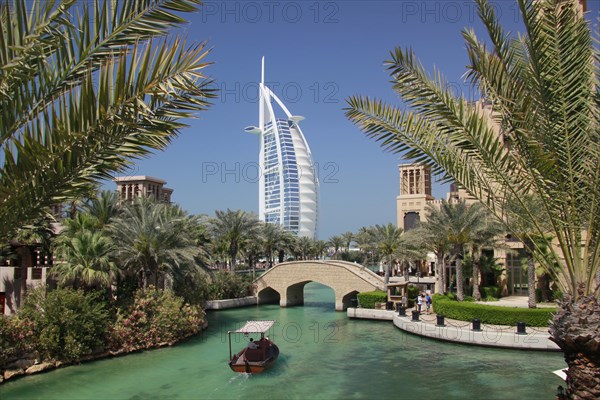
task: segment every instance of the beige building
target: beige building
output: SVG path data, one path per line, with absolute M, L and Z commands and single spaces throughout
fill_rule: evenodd
M 158 178 L 142 175 L 144 176 L 137 176 L 117 177 L 113 180 L 117 183 L 117 191 L 121 200 L 132 201 L 135 197 L 144 196 L 152 197 L 159 201 L 167 203 L 171 203 L 171 196 L 174 190 L 166 187 L 165 188 L 166 181 Z
M 432 179 L 432 174 L 429 166 L 422 164 L 399 164 L 400 192 L 396 199 L 397 205 L 397 226 L 406 231 L 412 229 L 422 222 L 426 222 L 427 214 L 426 210 L 427 206 L 440 207 L 442 201 L 434 198 L 431 191 Z M 498 248 L 493 250 L 493 255 L 498 264 L 502 264 L 505 270 L 501 277 L 501 282 L 497 282 L 503 289 L 503 295 L 522 295 L 527 294 L 527 277 L 526 272 L 523 268 L 523 259 L 524 255 L 523 244 L 509 235 L 505 239 L 505 248 Z M 453 184 L 445 199 L 449 202 L 465 201 L 467 205 L 473 204 L 478 201 L 474 197 L 470 196 L 466 190 Z M 484 101 L 479 101 L 474 104 L 480 112 L 488 117 L 492 126 L 496 126 L 492 121 L 491 104 Z M 427 267 L 422 269 L 421 274 L 428 275 L 435 270 L 435 258 L 432 254 L 427 261 Z M 492 278 L 488 276 L 482 276 L 482 286 L 493 285 Z M 453 272 L 453 267 L 449 265 L 449 277 Z M 496 128 L 497 134 L 501 135 L 500 129 Z
M 12 240 L 10 244 L 11 251 L 5 256 L 0 255 L 0 315 L 9 315 L 14 313 L 21 305 L 24 293 L 30 288 L 45 284 L 53 284 L 52 280 L 47 278 L 49 270 L 56 261 L 53 255 L 42 251 L 38 245 L 29 245 L 20 243 Z M 134 197 L 144 195 L 153 197 L 159 201 L 170 203 L 173 190 L 164 186 L 166 182 L 160 179 L 148 176 L 132 176 L 128 177 L 117 177 L 115 180 L 120 198 L 130 202 Z M 61 231 L 60 221 L 63 213 L 63 205 L 51 206 L 51 212 L 55 216 L 57 223 L 53 224 L 53 228 L 56 234 Z

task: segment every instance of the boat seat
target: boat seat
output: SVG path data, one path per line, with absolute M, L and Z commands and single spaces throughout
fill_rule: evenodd
M 250 362 L 262 361 L 264 358 L 264 349 L 262 348 L 259 348 L 255 349 L 247 349 L 245 353 L 245 355 L 246 359 Z

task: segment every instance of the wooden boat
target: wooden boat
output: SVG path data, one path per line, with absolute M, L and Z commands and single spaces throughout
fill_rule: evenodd
M 275 320 L 262 320 L 260 321 L 247 321 L 243 327 L 234 331 L 228 331 L 229 343 L 229 366 L 233 371 L 241 373 L 261 373 L 272 365 L 276 360 L 279 354 L 279 349 L 265 334 L 274 324 Z M 247 346 L 236 354 L 232 356 L 231 338 L 232 334 L 242 334 L 245 336 L 252 334 L 260 334 L 260 339 L 255 341 L 257 348 L 252 349 Z

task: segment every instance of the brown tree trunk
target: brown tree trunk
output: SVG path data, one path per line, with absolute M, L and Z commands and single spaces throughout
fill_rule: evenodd
M 528 250 L 527 257 L 527 263 L 528 285 L 528 308 L 536 308 L 536 300 L 535 279 L 536 275 L 534 261 L 532 253 Z
M 576 301 L 568 293 L 560 303 L 550 329 L 551 339 L 561 348 L 568 366 L 566 385 L 566 399 L 600 399 L 600 299 L 592 295 L 586 296 L 580 295 Z M 585 284 L 581 284 L 579 291 L 583 292 Z
M 457 296 L 457 300 L 459 301 L 463 301 L 464 299 L 464 284 L 463 275 L 462 260 L 460 256 L 459 255 L 456 259 L 456 274 Z
M 442 284 L 443 292 L 446 293 L 448 288 L 448 280 L 446 262 L 446 258 L 444 257 L 442 265 Z
M 437 286 L 437 293 L 439 294 L 443 294 L 444 292 L 444 282 L 443 278 L 444 262 L 444 258 L 443 254 L 438 254 L 437 258 L 436 267 L 436 280 L 438 285 Z
M 480 301 L 481 300 L 481 296 L 479 286 L 480 274 L 480 270 L 478 262 L 473 261 L 473 296 L 476 301 Z

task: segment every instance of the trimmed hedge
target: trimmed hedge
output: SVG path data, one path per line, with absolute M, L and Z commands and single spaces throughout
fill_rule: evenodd
M 387 293 L 383 291 L 378 290 L 376 291 L 359 293 L 357 296 L 361 308 L 374 309 L 376 303 L 387 302 Z
M 466 321 L 471 321 L 476 318 L 483 323 L 501 325 L 515 326 L 520 321 L 524 322 L 529 326 L 543 327 L 548 326 L 553 314 L 557 310 L 554 308 L 543 308 L 535 309 L 493 306 L 469 302 L 460 302 L 452 300 L 445 296 L 437 294 L 433 296 L 433 306 L 435 313 L 443 315 L 447 318 Z

